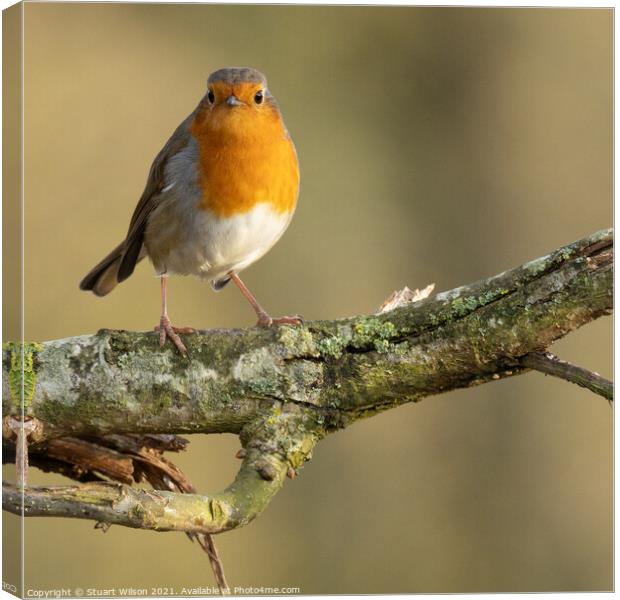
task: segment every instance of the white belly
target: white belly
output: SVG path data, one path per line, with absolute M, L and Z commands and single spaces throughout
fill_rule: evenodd
M 288 227 L 293 213 L 281 214 L 274 211 L 269 203 L 259 203 L 249 212 L 231 217 L 221 218 L 209 211 L 198 209 L 202 196 L 196 182 L 196 167 L 198 152 L 196 141 L 192 137 L 186 148 L 171 158 L 166 166 L 165 175 L 166 185 L 162 192 L 156 207 L 149 216 L 144 241 L 147 252 L 158 274 L 165 273 L 190 274 L 213 280 L 217 280 L 231 271 L 239 272 L 263 256 L 277 241 Z
M 274 211 L 268 203 L 260 203 L 246 213 L 230 217 L 219 218 L 207 210 L 192 211 L 191 219 L 186 213 L 173 215 L 167 209 L 166 223 L 161 223 L 157 230 L 157 236 L 150 239 L 147 231 L 146 244 L 151 258 L 158 273 L 192 274 L 212 280 L 220 278 L 231 271 L 239 272 L 263 256 L 278 240 L 290 222 L 291 214 L 280 214 Z M 153 215 L 152 221 L 158 221 L 158 215 Z

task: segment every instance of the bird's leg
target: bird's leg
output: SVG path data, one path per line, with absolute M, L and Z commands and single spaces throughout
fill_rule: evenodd
M 257 327 L 269 327 L 275 324 L 301 325 L 303 323 L 303 319 L 299 315 L 291 316 L 287 316 L 274 319 L 264 310 L 253 295 L 241 280 L 237 274 L 231 271 L 229 275 L 235 284 L 254 309 L 258 317 Z
M 167 313 L 167 273 L 160 274 L 161 304 L 161 314 L 159 326 L 155 326 L 155 331 L 159 331 L 159 337 L 160 347 L 165 346 L 166 337 L 170 338 L 180 352 L 187 357 L 187 349 L 183 343 L 178 333 L 193 333 L 195 329 L 187 327 L 173 327 Z

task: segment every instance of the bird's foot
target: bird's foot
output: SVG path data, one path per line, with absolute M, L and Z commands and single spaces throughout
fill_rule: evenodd
M 162 316 L 160 320 L 160 324 L 154 328 L 155 331 L 159 331 L 159 338 L 160 348 L 165 345 L 166 338 L 170 338 L 170 339 L 181 353 L 184 356 L 188 356 L 188 351 L 178 333 L 187 334 L 195 333 L 195 329 L 188 327 L 173 327 L 168 317 Z
M 286 325 L 299 326 L 303 325 L 303 318 L 298 315 L 279 317 L 281 318 L 273 318 L 265 313 L 260 315 L 257 323 L 257 327 L 269 328 L 275 325 L 279 325 L 283 324 Z

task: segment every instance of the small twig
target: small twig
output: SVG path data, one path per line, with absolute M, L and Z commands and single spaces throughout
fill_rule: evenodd
M 154 489 L 194 494 L 198 492 L 187 476 L 163 455 L 164 451 L 176 452 L 185 449 L 188 440 L 174 435 L 152 435 L 111 434 L 104 436 L 95 436 L 85 439 L 68 437 L 51 439 L 42 446 L 33 448 L 32 464 L 46 471 L 57 472 L 82 482 L 91 481 L 102 481 L 106 478 L 126 484 L 147 480 Z M 6 424 L 16 437 L 15 446 L 9 445 L 3 449 L 3 461 L 16 462 L 22 475 L 18 477 L 18 483 L 25 481 L 28 464 L 27 437 L 34 429 L 34 419 L 25 422 L 9 417 Z M 187 533 L 190 541 L 197 541 L 208 557 L 221 595 L 230 593 L 225 577 L 223 565 L 211 534 Z M 109 522 L 99 521 L 95 527 L 105 531 L 111 526 Z
M 586 388 L 599 395 L 607 399 L 611 403 L 613 400 L 613 383 L 597 374 L 562 360 L 550 353 L 545 352 L 543 353 L 531 353 L 524 356 L 520 359 L 520 363 L 525 367 L 539 371 L 546 374 L 552 375 Z
M 554 341 L 613 310 L 613 232 L 606 229 L 496 276 L 400 306 L 382 314 L 308 323 L 299 328 L 282 327 L 269 330 L 208 330 L 189 336 L 187 342 L 195 351 L 190 364 L 175 353 L 160 350 L 153 334 L 111 330 L 29 346 L 32 366 L 26 382 L 20 361 L 24 344 L 4 345 L 3 372 L 10 385 L 2 403 L 5 416 L 21 412 L 24 384 L 29 383 L 29 414 L 46 421 L 38 444 L 63 436 L 78 438 L 132 431 L 134 436 L 188 432 L 239 434 L 246 453 L 234 482 L 217 494 L 178 493 L 191 484 L 160 456 L 147 455 L 132 445 L 134 477 L 142 475 L 154 486 L 168 491 L 152 491 L 97 481 L 78 486 L 19 488 L 6 482 L 3 486 L 3 507 L 14 514 L 79 518 L 143 529 L 213 535 L 246 525 L 264 511 L 289 474 L 310 459 L 315 444 L 329 433 L 345 428 L 355 421 L 421 398 L 491 381 L 543 366 L 529 362 L 522 369 L 506 370 L 517 358 L 548 348 Z M 584 370 L 579 378 L 574 376 L 547 371 L 585 386 L 611 399 L 611 384 Z M 46 459 L 45 468 L 58 468 L 58 458 Z M 4 438 L 12 443 L 16 435 L 3 427 Z M 101 478 L 84 465 L 91 480 Z M 83 482 L 82 468 L 74 476 Z
M 9 427 L 16 437 L 15 444 L 15 457 L 17 485 L 24 489 L 27 484 L 27 480 L 29 464 L 28 455 L 28 441 L 29 437 L 37 428 L 37 421 L 34 419 L 25 419 L 9 417 L 8 422 Z
M 16 437 L 16 464 L 17 482 L 18 486 L 25 487 L 27 481 L 29 462 L 28 462 L 27 439 L 27 433 L 25 430 L 25 426 L 23 421 L 14 420 L 16 424 L 14 430 Z
M 222 562 L 220 558 L 215 544 L 213 535 L 209 534 L 204 535 L 197 535 L 196 539 L 207 555 L 210 561 L 213 573 L 221 595 L 223 596 L 230 593 L 230 589 L 227 583 Z

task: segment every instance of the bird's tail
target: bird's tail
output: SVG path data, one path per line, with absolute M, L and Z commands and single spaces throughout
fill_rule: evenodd
M 91 291 L 98 296 L 105 296 L 115 288 L 118 283 L 118 274 L 124 252 L 124 242 L 119 245 L 102 260 L 84 277 L 80 283 L 80 289 L 86 291 Z

